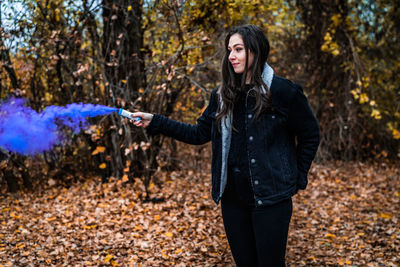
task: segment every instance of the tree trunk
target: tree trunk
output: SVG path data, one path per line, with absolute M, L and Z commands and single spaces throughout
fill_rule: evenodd
M 14 90 L 19 89 L 19 83 L 13 66 L 11 60 L 9 52 L 9 49 L 6 48 L 3 40 L 0 35 L 0 62 L 1 66 L 0 67 L 4 68 L 8 74 L 11 81 L 12 86 Z M 2 18 L 1 7 L 0 10 L 0 29 L 2 29 Z M 1 92 L 0 90 L 0 94 L 1 96 Z
M 7 168 L 3 170 L 4 176 L 7 183 L 8 189 L 9 192 L 14 193 L 18 191 L 19 187 L 15 177 L 12 169 L 11 168 Z
M 142 14 L 143 14 L 141 1 L 115 0 L 103 0 L 103 17 L 104 25 L 102 47 L 102 51 L 104 59 L 104 77 L 106 88 L 107 100 L 107 104 L 111 106 L 126 108 L 131 110 L 133 101 L 139 96 L 139 89 L 145 87 L 144 60 L 144 55 L 142 51 L 143 43 Z M 111 168 L 112 174 L 117 177 L 121 177 L 127 160 L 133 162 L 134 158 L 138 158 L 140 151 L 128 151 L 134 142 L 140 143 L 145 138 L 142 136 L 133 136 L 131 124 L 124 124 L 120 117 L 116 116 L 110 116 L 111 129 L 107 133 L 107 143 L 106 145 L 109 149 L 108 167 Z M 136 171 L 144 169 L 144 164 L 139 164 L 142 166 L 132 166 Z
M 323 159 L 338 159 L 347 160 L 356 159 L 363 136 L 359 134 L 362 130 L 359 125 L 357 115 L 357 107 L 353 104 L 352 97 L 350 92 L 356 80 L 350 70 L 343 70 L 342 65 L 346 62 L 352 61 L 351 58 L 352 53 L 346 35 L 347 30 L 342 18 L 339 24 L 334 26 L 332 22 L 332 16 L 339 16 L 344 19 L 349 12 L 347 2 L 342 0 L 329 1 L 309 0 L 297 0 L 296 3 L 303 22 L 305 24 L 307 36 L 296 53 L 302 49 L 305 51 L 300 54 L 307 55 L 303 62 L 307 62 L 306 67 L 306 73 L 310 74 L 309 84 L 307 84 L 307 88 L 312 88 L 315 102 L 315 111 L 320 123 L 321 133 L 321 144 L 318 154 L 318 158 Z M 337 43 L 340 48 L 340 53 L 337 55 L 321 50 L 325 42 L 326 33 L 330 33 L 333 41 Z

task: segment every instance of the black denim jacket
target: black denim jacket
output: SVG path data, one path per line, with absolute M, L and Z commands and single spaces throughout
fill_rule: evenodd
M 247 109 L 246 126 L 247 146 L 250 178 L 254 193 L 255 205 L 260 206 L 274 204 L 293 195 L 300 189 L 305 189 L 308 181 L 307 175 L 319 145 L 319 125 L 300 86 L 286 79 L 274 75 L 271 86 L 272 107 L 264 111 L 257 120 L 253 121 L 254 112 Z M 193 125 L 172 120 L 156 113 L 147 129 L 150 134 L 156 134 L 160 133 L 186 143 L 197 145 L 212 141 L 212 197 L 217 204 L 220 200 L 224 190 L 220 190 L 221 183 L 222 147 L 221 135 L 216 124 L 216 118 L 219 102 L 216 89 L 211 94 L 209 105 L 203 113 L 197 120 L 197 124 Z

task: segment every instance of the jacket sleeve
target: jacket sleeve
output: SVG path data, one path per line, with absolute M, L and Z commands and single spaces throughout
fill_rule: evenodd
M 289 111 L 289 116 L 290 126 L 294 133 L 297 139 L 296 153 L 297 167 L 298 171 L 297 182 L 298 189 L 305 189 L 308 182 L 307 176 L 313 160 L 316 154 L 320 140 L 320 133 L 317 120 L 311 109 L 301 86 L 294 84 L 295 90 L 291 103 Z
M 190 144 L 196 145 L 200 145 L 209 142 L 211 139 L 211 134 L 212 122 L 214 119 L 212 115 L 212 110 L 214 110 L 216 103 L 216 90 L 214 90 L 211 95 L 209 103 L 207 107 L 200 117 L 197 119 L 197 123 L 193 125 L 191 124 L 176 121 L 159 114 L 155 114 L 152 120 L 147 128 L 147 132 L 152 135 L 158 134 L 162 134 L 173 138 L 180 141 Z

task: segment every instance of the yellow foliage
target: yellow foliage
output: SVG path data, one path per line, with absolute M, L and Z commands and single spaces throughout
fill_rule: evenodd
M 331 34 L 330 36 L 330 32 L 327 32 L 324 37 L 324 40 L 327 41 L 331 41 L 332 39 Z
M 366 93 L 362 93 L 360 96 L 360 101 L 359 99 L 360 104 L 361 104 L 365 103 L 369 101 L 369 98 L 367 94 Z
M 329 46 L 325 43 L 321 46 L 321 50 L 325 52 L 328 52 L 329 50 Z
M 400 131 L 396 129 L 392 129 L 392 134 L 394 139 L 400 139 Z
M 339 55 L 340 53 L 341 52 L 337 49 L 334 49 L 331 53 L 335 56 Z
M 321 51 L 333 54 L 335 56 L 339 55 L 340 53 L 339 46 L 336 42 L 332 41 L 332 37 L 329 31 L 325 34 L 324 39 L 324 43 L 321 47 Z
M 336 14 L 331 17 L 332 22 L 332 26 L 336 28 L 339 24 L 340 22 L 341 16 L 340 14 Z
M 359 89 L 354 89 L 356 90 L 352 90 L 349 92 L 353 95 L 354 99 L 358 99 L 359 97 Z
M 379 110 L 375 109 L 373 109 L 371 113 L 371 117 L 372 117 L 378 120 L 382 118 L 382 117 Z
M 46 102 L 51 102 L 53 98 L 53 97 L 50 93 L 46 92 L 45 93 L 45 98 Z
M 107 167 L 106 163 L 101 163 L 99 166 L 100 169 L 105 169 Z

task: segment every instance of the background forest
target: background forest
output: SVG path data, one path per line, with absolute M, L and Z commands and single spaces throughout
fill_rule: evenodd
M 317 160 L 338 160 L 399 159 L 400 121 L 400 88 L 399 3 L 395 1 L 260 1 L 256 0 L 222 1 L 215 0 L 203 1 L 145 1 L 99 0 L 68 1 L 58 0 L 36 1 L 10 1 L 1 1 L 0 26 L 0 49 L 1 71 L 0 94 L 2 99 L 15 95 L 27 98 L 29 106 L 39 111 L 50 105 L 64 105 L 75 102 L 91 103 L 159 113 L 192 123 L 207 104 L 209 93 L 219 82 L 220 61 L 222 56 L 222 41 L 228 29 L 237 24 L 252 23 L 261 26 L 270 38 L 272 49 L 269 60 L 278 75 L 289 78 L 303 85 L 320 123 L 322 138 Z M 33 158 L 28 159 L 17 155 L 13 156 L 16 166 L 44 162 L 48 171 L 61 170 L 67 174 L 82 172 L 100 173 L 105 180 L 110 176 L 132 180 L 140 176 L 147 186 L 154 172 L 160 167 L 175 168 L 177 144 L 162 137 L 150 137 L 115 115 L 94 120 L 92 127 L 83 133 L 72 137 L 69 144 Z
M 193 123 L 207 105 L 210 93 L 219 83 L 220 62 L 222 57 L 224 36 L 233 26 L 247 23 L 256 24 L 264 29 L 271 43 L 269 62 L 276 74 L 290 79 L 302 85 L 320 124 L 322 141 L 315 162 L 335 167 L 336 162 L 349 162 L 359 166 L 356 172 L 361 173 L 365 162 L 374 166 L 379 162 L 390 168 L 398 163 L 400 156 L 400 2 L 393 0 L 195 0 L 188 1 L 182 0 L 1 0 L 0 8 L 0 102 L 12 96 L 25 98 L 29 106 L 39 112 L 51 105 L 64 105 L 82 102 L 163 114 L 182 121 Z M 92 126 L 77 135 L 65 130 L 70 137 L 63 145 L 33 157 L 11 153 L 10 160 L 0 170 L 2 193 L 58 184 L 69 186 L 96 176 L 103 182 L 111 182 L 103 188 L 124 184 L 136 192 L 139 199 L 154 203 L 163 200 L 168 193 L 179 199 L 177 192 L 158 192 L 165 184 L 169 185 L 177 171 L 199 178 L 210 168 L 206 163 L 211 153 L 208 145 L 191 147 L 161 136 L 148 136 L 144 130 L 136 128 L 124 118 L 115 114 L 89 119 Z M 101 257 L 102 262 L 118 264 L 115 256 L 107 253 Z M 394 218 L 389 213 L 381 212 L 376 216 L 382 220 Z M 320 175 L 330 176 L 331 169 L 325 172 L 322 167 L 313 170 Z M 398 169 L 390 177 L 392 186 L 398 179 Z M 393 195 L 398 203 L 399 194 L 394 187 Z M 98 227 L 93 221 L 86 230 Z M 344 260 L 334 264 L 345 265 L 348 261 Z M 132 188 L 140 182 L 142 189 Z M 308 263 L 316 261 L 311 258 Z

